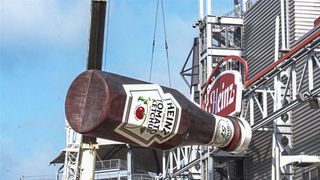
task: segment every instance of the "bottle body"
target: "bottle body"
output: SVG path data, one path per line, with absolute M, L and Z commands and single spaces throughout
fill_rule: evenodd
M 89 70 L 78 76 L 73 82 L 68 91 L 66 99 L 66 116 L 71 127 L 78 132 L 89 136 L 113 140 L 141 146 L 165 150 L 184 145 L 215 145 L 229 151 L 233 151 L 239 148 L 243 129 L 237 120 L 233 118 L 225 118 L 209 114 L 198 107 L 176 90 L 117 75 L 95 70 Z

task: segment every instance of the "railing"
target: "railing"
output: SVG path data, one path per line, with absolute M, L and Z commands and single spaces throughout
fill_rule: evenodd
M 21 180 L 57 180 L 57 177 L 56 176 L 46 175 L 41 175 L 37 176 L 22 176 L 18 179 Z
M 128 174 L 127 173 L 127 163 L 125 160 L 119 159 L 112 159 L 108 160 L 96 161 L 96 169 L 95 167 L 96 173 L 98 173 L 99 174 L 97 177 L 109 180 L 118 179 L 126 179 Z M 132 180 L 152 180 L 153 178 L 146 172 L 139 172 L 141 173 L 136 173 L 132 174 Z M 139 169 L 139 165 L 135 165 L 135 168 Z M 115 177 L 116 175 L 116 179 Z
M 228 12 L 224 14 L 223 15 L 223 16 L 228 17 L 239 17 L 241 11 L 241 7 L 239 6 L 235 8 Z
M 107 160 L 97 161 L 96 164 L 96 169 L 97 171 L 104 170 L 115 170 L 126 169 L 127 165 L 126 161 L 119 159 L 110 159 L 112 160 Z
M 238 4 L 240 5 L 238 6 L 224 14 L 222 15 L 225 17 L 237 17 L 242 16 L 243 12 L 244 13 L 243 11 L 244 7 L 243 9 L 242 4 Z M 246 4 L 245 2 L 245 7 L 246 11 L 250 9 L 258 0 L 247 0 Z
M 146 174 L 133 174 L 132 176 L 132 180 L 152 180 L 153 179 L 150 175 Z

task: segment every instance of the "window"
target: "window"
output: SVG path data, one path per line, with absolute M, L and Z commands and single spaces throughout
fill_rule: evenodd
M 314 169 L 310 170 L 310 180 L 319 180 L 318 175 L 318 169 Z
M 302 174 L 303 180 L 320 180 L 320 167 L 317 168 L 311 169 L 310 169 L 302 173 L 304 174 Z

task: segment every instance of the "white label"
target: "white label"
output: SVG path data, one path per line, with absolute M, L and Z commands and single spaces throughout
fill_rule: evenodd
M 160 144 L 168 140 L 174 136 L 177 132 L 179 126 L 181 113 L 181 107 L 171 94 L 167 93 L 164 93 L 159 85 L 149 84 L 142 84 L 136 85 L 123 85 L 127 95 L 126 103 L 123 117 L 122 122 L 114 131 L 133 141 L 142 146 L 147 147 L 156 142 Z
M 224 147 L 228 145 L 231 141 L 234 134 L 234 128 L 232 123 L 229 119 L 220 117 L 219 116 L 215 116 L 216 120 L 216 125 L 214 133 L 212 140 L 209 144 L 212 144 L 219 147 Z

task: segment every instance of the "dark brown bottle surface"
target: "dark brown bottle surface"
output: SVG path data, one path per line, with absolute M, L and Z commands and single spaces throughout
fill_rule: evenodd
M 246 138 L 251 130 L 240 121 L 234 118 L 225 118 L 210 114 L 202 110 L 177 91 L 172 89 L 114 74 L 95 70 L 88 70 L 79 75 L 72 83 L 67 94 L 65 108 L 67 120 L 72 128 L 79 133 L 89 136 L 107 139 L 147 147 L 165 150 L 180 146 L 189 145 L 214 145 L 222 148 L 228 151 L 236 151 L 247 147 L 250 139 Z

